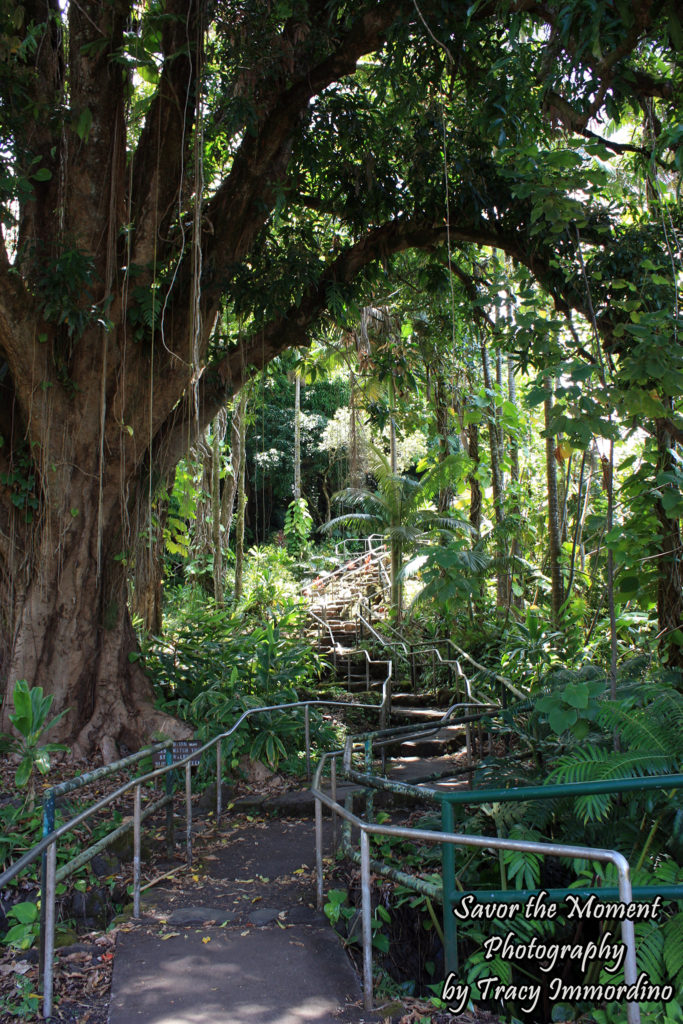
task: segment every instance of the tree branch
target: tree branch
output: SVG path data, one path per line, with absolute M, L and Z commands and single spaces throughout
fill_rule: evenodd
M 53 111 L 58 106 L 64 83 L 64 63 L 62 57 L 61 24 L 63 17 L 57 0 L 29 0 L 25 5 L 24 26 L 44 24 L 44 31 L 37 48 L 32 67 L 35 73 L 26 74 L 26 68 L 20 64 L 13 68 L 29 101 L 17 109 L 17 96 L 8 105 L 11 115 L 21 124 L 23 149 L 22 158 L 30 160 L 38 157 L 40 161 L 31 167 L 34 172 L 40 167 L 50 172 L 49 181 L 32 181 L 32 194 L 21 206 L 17 249 L 27 255 L 26 264 L 27 270 L 33 261 L 38 265 L 41 259 L 30 252 L 38 243 L 47 245 L 55 234 L 55 211 L 59 200 L 57 170 L 61 145 L 56 148 L 52 122 Z M 18 170 L 28 173 L 28 167 L 22 167 L 20 157 Z
M 206 207 L 206 216 L 214 231 L 205 236 L 205 260 L 212 263 L 222 287 L 231 264 L 242 258 L 265 221 L 277 183 L 284 180 L 290 159 L 292 137 L 301 116 L 311 99 L 331 83 L 353 73 L 360 57 L 379 48 L 384 42 L 388 30 L 401 8 L 400 0 L 389 0 L 364 11 L 341 39 L 334 52 L 314 66 L 305 68 L 296 82 L 282 92 L 265 116 L 257 136 L 246 135 L 236 156 L 230 173 Z
M 132 171 L 131 219 L 135 226 L 132 260 L 139 265 L 152 266 L 156 254 L 159 261 L 165 254 L 166 246 L 159 246 L 159 240 L 166 238 L 183 185 L 183 173 L 187 163 L 191 142 L 191 130 L 195 115 L 196 70 L 194 57 L 199 31 L 196 2 L 188 3 L 184 0 L 173 0 L 167 6 L 162 38 L 164 62 L 158 89 L 148 114 L 134 155 Z

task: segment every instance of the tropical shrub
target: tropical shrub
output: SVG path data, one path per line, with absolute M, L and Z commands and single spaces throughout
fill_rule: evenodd
M 176 621 L 172 636 L 151 641 L 147 649 L 147 666 L 152 676 L 160 705 L 194 726 L 197 738 L 204 741 L 231 728 L 245 712 L 258 707 L 297 702 L 299 688 L 312 686 L 320 676 L 322 664 L 316 652 L 307 642 L 299 639 L 295 628 L 300 611 L 296 604 L 284 607 L 282 619 L 270 618 L 263 624 L 246 626 L 244 614 L 229 615 L 210 605 L 192 615 L 192 621 Z M 249 716 L 242 727 L 226 741 L 226 750 L 235 766 L 241 755 L 267 761 L 273 768 L 285 757 L 296 763 L 297 756 L 304 748 L 303 709 L 284 712 L 271 711 Z M 327 735 L 321 716 L 311 713 L 311 740 L 323 743 Z
M 29 808 L 33 807 L 35 796 L 35 784 L 36 772 L 45 775 L 50 769 L 50 753 L 67 749 L 64 745 L 41 742 L 43 735 L 56 725 L 68 711 L 66 709 L 47 722 L 54 695 L 44 696 L 42 687 L 29 687 L 27 680 L 19 680 L 15 685 L 13 693 L 14 712 L 10 712 L 9 719 L 20 735 L 16 737 L 9 735 L 0 735 L 0 752 L 17 755 L 19 760 L 15 773 L 15 783 L 20 788 L 27 787 L 27 801 Z

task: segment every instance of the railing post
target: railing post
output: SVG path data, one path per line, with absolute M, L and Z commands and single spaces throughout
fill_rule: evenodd
M 417 692 L 417 679 L 415 665 L 415 652 L 414 647 L 411 643 L 410 648 L 410 662 L 411 684 L 411 688 L 414 694 Z
M 43 967 L 43 1016 L 48 1019 L 52 1014 L 54 942 L 55 920 L 56 874 L 56 842 L 53 842 L 46 851 L 46 884 L 43 898 L 46 905 L 44 954 Z
M 217 778 L 216 785 L 216 823 L 219 822 L 222 812 L 222 741 L 218 738 L 216 745 L 216 774 Z
M 186 815 L 186 852 L 187 866 L 191 868 L 192 862 L 192 813 L 191 798 L 192 794 L 191 789 L 191 764 L 189 760 L 185 766 L 185 793 Z
M 467 765 L 470 770 L 468 774 L 469 787 L 472 788 L 473 782 L 473 774 L 471 769 L 473 765 L 472 752 L 472 741 L 471 726 L 468 721 L 465 725 L 466 751 L 467 761 Z
M 621 923 L 621 930 L 622 940 L 626 948 L 624 964 L 624 982 L 630 986 L 636 984 L 638 977 L 638 970 L 636 958 L 636 940 L 633 920 L 624 919 Z M 620 901 L 624 904 L 630 905 L 632 901 L 632 890 L 629 865 L 624 856 L 618 855 L 619 859 L 615 864 L 618 872 L 618 884 Z M 640 1024 L 641 1019 L 639 1002 L 627 1002 L 627 1024 Z
M 40 922 L 39 957 L 39 974 L 42 978 L 45 949 L 46 919 L 46 891 L 47 869 L 47 850 L 41 857 L 41 899 Z M 42 838 L 45 838 L 54 831 L 55 817 L 55 800 L 54 793 L 51 789 L 43 801 L 43 815 Z
M 373 1002 L 372 957 L 371 891 L 370 874 L 370 850 L 368 833 L 363 829 L 360 834 L 361 870 L 361 886 L 362 902 L 361 906 L 362 920 L 364 1009 L 368 1011 L 372 1010 Z
M 371 787 L 366 787 L 366 818 L 368 822 L 372 822 L 374 818 L 374 791 Z M 364 745 L 365 753 L 365 770 L 367 774 L 372 774 L 372 763 L 373 757 L 372 740 L 369 736 L 365 741 Z
M 370 692 L 370 662 L 369 658 L 366 653 L 365 659 L 366 665 L 366 692 Z
M 174 823 L 173 790 L 174 788 L 174 770 L 171 768 L 166 774 L 166 794 L 170 799 L 166 806 L 166 838 L 167 856 L 173 856 L 175 846 Z M 172 748 L 167 748 L 165 752 L 166 767 L 173 765 L 173 759 Z
M 316 846 L 316 880 L 317 908 L 318 912 L 323 910 L 323 876 L 322 823 L 322 802 L 316 798 L 315 801 L 315 824 Z
M 140 918 L 140 886 L 141 864 L 141 785 L 139 784 L 134 787 L 134 815 L 133 860 L 133 885 L 134 889 L 133 918 Z
M 336 805 L 337 798 L 336 757 L 332 755 L 330 767 L 330 776 L 331 798 Z M 332 820 L 332 854 L 335 855 L 337 851 L 337 816 L 334 807 L 331 812 Z
M 455 847 L 450 843 L 442 843 L 442 880 L 443 902 L 444 962 L 444 977 L 448 977 L 451 972 L 457 974 L 458 959 L 457 954 L 457 926 L 455 917 L 453 913 L 453 892 L 455 876 Z M 453 805 L 446 800 L 442 800 L 442 833 L 454 833 L 454 816 Z
M 305 742 L 306 764 L 306 772 L 307 782 L 310 783 L 311 779 L 311 757 L 310 734 L 310 705 L 307 703 L 304 710 L 305 722 Z

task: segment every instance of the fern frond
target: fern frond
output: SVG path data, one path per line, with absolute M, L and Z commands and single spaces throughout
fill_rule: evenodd
M 659 984 L 663 983 L 665 973 L 664 948 L 665 943 L 663 932 L 656 922 L 648 922 L 644 927 L 642 922 L 636 926 L 636 958 L 639 969 L 647 972 L 652 983 Z
M 663 937 L 663 956 L 667 976 L 678 986 L 683 985 L 683 910 L 668 920 L 661 929 Z

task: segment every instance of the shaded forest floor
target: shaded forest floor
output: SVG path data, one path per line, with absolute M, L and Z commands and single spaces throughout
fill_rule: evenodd
M 95 859 L 84 884 L 77 888 L 71 883 L 61 895 L 57 919 L 61 921 L 55 969 L 55 1007 L 52 1018 L 55 1024 L 106 1024 L 109 1020 L 111 985 L 119 934 L 137 926 L 131 919 L 132 907 L 127 890 L 133 880 L 129 849 L 121 848 L 118 853 Z M 238 831 L 250 843 L 264 822 L 257 812 L 230 810 L 217 829 L 210 807 L 216 794 L 210 790 L 193 800 L 197 833 L 194 839 L 194 866 L 188 870 L 183 849 L 177 842 L 175 856 L 166 856 L 164 811 L 146 826 L 143 854 L 142 883 L 146 900 L 153 899 L 157 887 L 180 905 L 206 901 L 207 867 L 216 858 L 215 849 L 225 844 L 225 833 Z M 13 1024 L 19 1019 L 39 1019 L 40 1010 L 37 940 L 33 948 L 15 951 L 0 946 L 0 1024 Z M 389 999 L 378 1007 L 380 1017 L 393 1024 L 422 1024 L 425 1020 L 440 1024 L 500 1024 L 500 1018 L 484 1011 L 455 1015 L 438 1010 L 425 998 Z M 300 782 L 257 769 L 254 778 L 245 780 L 226 795 L 240 801 L 287 794 L 293 798 Z M 13 903 L 38 899 L 37 881 L 24 877 L 17 886 L 1 894 L 6 912 Z M 0 808 L 16 800 L 13 765 L 0 761 Z M 55 763 L 44 785 L 53 785 L 74 775 L 74 765 L 61 760 Z M 263 905 L 269 877 L 271 855 L 276 858 L 277 850 L 264 850 L 260 876 L 264 878 L 263 893 L 253 897 L 254 906 Z M 94 922 L 88 915 L 95 908 L 110 919 Z M 129 801 L 122 800 L 117 812 L 124 817 L 130 813 Z M 314 886 L 312 863 L 309 878 L 304 878 L 312 897 Z M 77 771 L 89 771 L 94 765 L 78 764 Z M 40 791 L 37 795 L 36 825 L 39 821 Z M 98 823 L 92 821 L 90 831 L 95 831 Z M 179 821 L 176 839 L 182 835 Z M 92 791 L 90 799 L 100 794 Z

